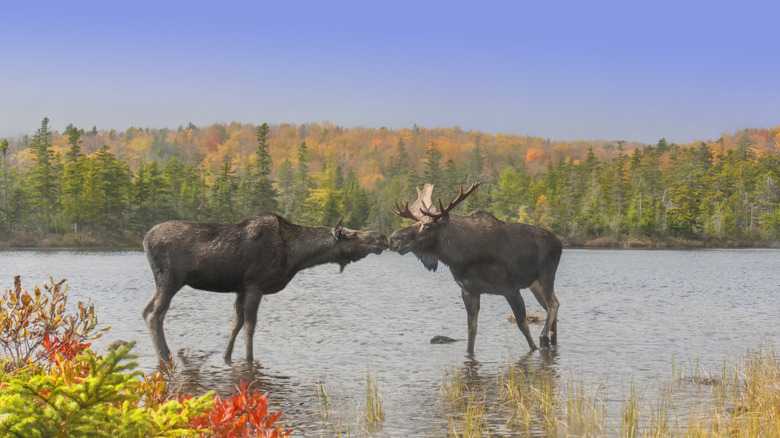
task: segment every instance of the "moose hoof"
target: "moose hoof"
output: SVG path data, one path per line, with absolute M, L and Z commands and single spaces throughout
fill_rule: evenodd
M 550 347 L 551 343 L 550 338 L 547 336 L 540 336 L 540 346 L 543 348 Z

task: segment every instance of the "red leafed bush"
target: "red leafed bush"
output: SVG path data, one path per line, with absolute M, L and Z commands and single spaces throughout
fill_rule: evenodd
M 34 364 L 45 365 L 54 361 L 60 353 L 69 361 L 89 347 L 87 340 L 99 338 L 103 333 L 94 334 L 97 323 L 93 304 L 77 302 L 78 312 L 68 312 L 66 308 L 68 287 L 64 281 L 44 283 L 43 290 L 36 285 L 32 292 L 22 288 L 20 276 L 14 276 L 14 288 L 5 291 L 0 298 L 0 361 L 5 371 L 11 371 Z
M 207 429 L 213 432 L 215 437 L 230 438 L 247 438 L 251 437 L 276 438 L 288 436 L 293 430 L 284 431 L 284 425 L 275 425 L 282 412 L 268 413 L 268 393 L 261 395 L 257 389 L 250 391 L 251 383 L 248 388 L 243 380 L 236 386 L 237 392 L 230 398 L 222 400 L 219 396 L 215 396 L 215 403 L 211 411 L 205 415 L 194 419 L 191 423 L 191 429 Z
M 77 356 L 83 353 L 86 349 L 90 347 L 92 343 L 84 343 L 82 338 L 71 336 L 59 336 L 46 333 L 41 345 L 44 350 L 43 357 L 53 358 L 57 362 L 60 355 L 66 360 L 72 360 Z

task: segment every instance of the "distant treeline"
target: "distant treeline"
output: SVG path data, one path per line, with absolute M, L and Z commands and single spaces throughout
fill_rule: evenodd
M 547 227 L 574 245 L 595 241 L 605 243 L 636 241 L 646 245 L 695 244 L 712 246 L 775 245 L 780 241 L 780 129 L 747 129 L 714 141 L 680 145 L 660 140 L 654 145 L 616 141 L 553 142 L 536 137 L 468 132 L 457 127 L 429 129 L 343 128 L 328 123 L 299 125 L 216 124 L 207 127 L 187 126 L 176 130 L 131 128 L 124 132 L 89 130 L 68 126 L 62 133 L 52 132 L 45 117 L 36 133 L 18 139 L 2 139 L 0 181 L 0 240 L 11 246 L 55 235 L 68 235 L 74 243 L 81 241 L 137 244 L 151 225 L 170 219 L 206 221 L 234 221 L 266 211 L 274 211 L 297 223 L 328 226 L 343 216 L 346 227 L 389 232 L 407 223 L 390 210 L 396 201 L 416 199 L 416 188 L 429 181 L 437 186 L 433 196 L 446 203 L 457 195 L 458 189 L 480 179 L 484 184 L 458 208 L 461 215 L 480 207 L 507 221 L 519 221 Z

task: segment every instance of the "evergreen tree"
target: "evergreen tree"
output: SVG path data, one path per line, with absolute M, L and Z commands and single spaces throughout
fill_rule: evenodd
M 56 206 L 58 189 L 57 185 L 58 181 L 54 161 L 54 154 L 51 143 L 51 133 L 48 126 L 49 118 L 44 118 L 39 129 L 35 133 L 29 147 L 33 157 L 33 166 L 30 171 L 32 190 L 31 204 L 37 209 L 39 228 L 44 234 L 49 232 Z
M 195 168 L 191 165 L 184 167 L 180 193 L 179 216 L 188 220 L 202 221 L 210 219 L 208 212 L 208 200 L 207 196 L 208 190 L 200 168 Z
M 485 159 L 485 155 L 480 143 L 480 136 L 476 136 L 474 146 L 471 152 L 466 169 L 466 184 L 472 184 L 478 181 L 482 178 L 482 174 L 484 170 Z
M 390 157 L 388 165 L 386 169 L 385 177 L 391 177 L 400 173 L 404 172 L 409 164 L 409 161 L 405 147 L 405 143 L 400 137 L 396 145 L 396 150 L 394 155 Z
M 305 201 L 309 197 L 311 185 L 311 179 L 309 173 L 309 149 L 304 141 L 299 146 L 297 155 L 298 161 L 298 166 L 293 185 L 293 191 L 291 211 L 292 221 L 298 221 L 303 218 L 306 213 L 305 208 Z
M 164 177 L 167 185 L 169 185 L 172 206 L 173 210 L 171 218 L 175 217 L 179 217 L 182 187 L 183 187 L 185 178 L 184 171 L 185 168 L 183 164 L 178 158 L 174 157 L 167 162 L 163 170 Z
M 436 146 L 432 141 L 426 151 L 424 166 L 424 171 L 423 175 L 426 183 L 434 184 L 437 187 L 441 185 L 443 181 L 443 172 L 440 163 L 443 156 Z
M 211 217 L 214 221 L 221 222 L 230 222 L 238 219 L 235 209 L 235 202 L 236 183 L 230 159 L 226 157 L 220 167 L 220 171 L 211 189 Z
M 455 199 L 459 193 L 460 189 L 464 184 L 463 178 L 458 168 L 453 159 L 448 159 L 445 165 L 442 182 L 442 187 L 440 188 L 438 196 L 445 202 Z
M 85 164 L 85 160 L 80 148 L 80 140 L 83 132 L 69 124 L 70 128 L 67 132 L 69 148 L 65 155 L 66 161 L 64 165 L 62 180 L 62 188 L 63 194 L 62 201 L 64 213 L 64 218 L 67 224 L 72 224 L 74 232 L 78 232 L 80 226 L 83 228 L 83 212 L 84 208 L 83 203 L 84 182 L 85 176 L 84 172 Z
M 132 185 L 132 200 L 134 207 L 133 224 L 135 231 L 141 235 L 147 231 L 155 224 L 176 218 L 176 214 L 172 200 L 171 187 L 158 161 L 154 160 L 148 163 L 140 162 L 138 173 Z
M 264 122 L 257 130 L 257 135 L 258 147 L 256 153 L 256 172 L 252 179 L 253 183 L 253 202 L 252 206 L 255 214 L 265 212 L 275 212 L 279 211 L 278 198 L 279 195 L 273 185 L 273 181 L 270 177 L 272 169 L 272 162 L 268 142 L 268 135 L 271 128 Z
M 354 229 L 363 229 L 367 226 L 370 213 L 370 203 L 368 194 L 359 184 L 354 171 L 350 168 L 344 181 L 344 225 L 349 228 Z
M 77 162 L 80 157 L 81 157 L 80 140 L 83 134 L 83 131 L 76 128 L 69 124 L 70 128 L 66 131 L 68 135 L 68 140 L 67 142 L 70 146 L 68 151 L 66 154 L 66 162 Z
M 111 230 L 118 231 L 124 230 L 127 222 L 126 217 L 131 180 L 131 172 L 128 164 L 117 159 L 116 155 L 109 151 L 109 145 L 105 144 L 95 153 L 94 158 L 99 180 L 98 188 L 103 197 L 103 209 L 100 221 L 105 231 Z
M 493 214 L 501 220 L 508 221 L 516 221 L 518 218 L 518 213 L 521 203 L 520 203 L 525 187 L 523 187 L 522 180 L 516 170 L 512 166 L 507 166 L 497 182 L 493 196 L 493 202 L 490 207 Z
M 280 196 L 282 203 L 280 210 L 282 215 L 289 218 L 292 212 L 293 198 L 293 190 L 295 179 L 292 163 L 286 159 L 280 164 L 278 174 L 278 184 L 280 191 Z
M 0 232 L 4 232 L 8 230 L 4 228 L 8 225 L 8 199 L 9 177 L 7 162 L 7 155 L 9 148 L 9 141 L 4 137 L 0 144 L 0 154 L 2 154 L 3 164 L 1 171 L 2 171 L 2 201 L 0 204 L 0 220 L 2 221 L 2 225 L 0 225 Z

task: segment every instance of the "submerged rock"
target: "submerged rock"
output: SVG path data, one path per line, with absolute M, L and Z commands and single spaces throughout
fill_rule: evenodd
M 104 347 L 105 352 L 106 351 L 111 351 L 116 349 L 122 346 L 127 344 L 129 342 L 122 340 L 115 340 Z
M 430 343 L 435 344 L 446 344 L 456 342 L 459 340 L 445 336 L 441 335 L 436 335 L 431 339 Z

